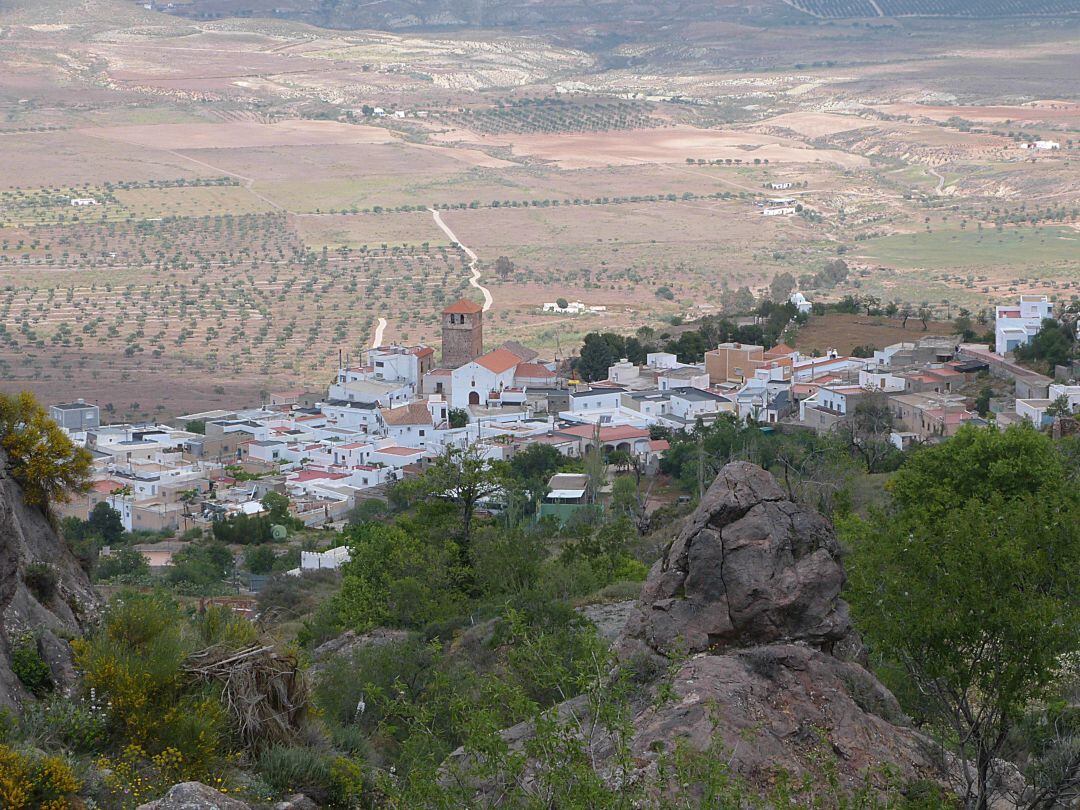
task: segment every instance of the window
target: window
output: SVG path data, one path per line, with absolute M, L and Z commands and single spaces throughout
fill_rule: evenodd
M 419 435 L 422 437 L 426 435 L 424 429 L 420 429 L 419 431 Z

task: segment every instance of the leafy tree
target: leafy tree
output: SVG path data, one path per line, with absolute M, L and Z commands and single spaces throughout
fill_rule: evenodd
M 289 497 L 276 492 L 270 491 L 265 494 L 261 502 L 267 513 L 269 520 L 272 524 L 285 526 L 291 528 L 298 528 L 303 526 L 302 522 L 291 514 Z
M 445 538 L 441 543 L 430 543 L 398 526 L 366 524 L 350 528 L 347 541 L 351 560 L 342 566 L 342 586 L 337 600 L 338 614 L 344 623 L 361 632 L 377 626 L 421 627 L 431 622 L 448 618 L 462 611 L 465 597 L 457 586 L 457 561 L 460 553 L 453 541 Z
M 450 408 L 448 412 L 448 419 L 450 428 L 456 429 L 466 427 L 469 423 L 470 415 L 468 410 L 463 408 Z
M 990 413 L 990 405 L 993 394 L 993 390 L 991 386 L 985 385 L 980 391 L 974 402 L 976 411 L 980 416 L 985 417 Z
M 97 581 L 104 581 L 117 582 L 123 584 L 141 584 L 149 579 L 150 571 L 149 563 L 141 552 L 131 548 L 114 549 L 110 555 L 99 558 L 94 574 Z
M 191 420 L 185 423 L 185 431 L 198 434 L 205 434 L 206 425 L 204 420 Z
M 771 300 L 777 303 L 787 302 L 795 288 L 797 283 L 795 278 L 790 272 L 784 272 L 774 276 L 769 288 Z
M 1070 406 L 1068 395 L 1062 394 L 1051 402 L 1046 409 L 1046 415 L 1053 417 L 1067 417 L 1071 416 L 1073 412 Z
M 449 447 L 437 458 L 416 483 L 423 494 L 444 499 L 456 505 L 460 516 L 460 529 L 459 536 L 462 559 L 467 559 L 474 515 L 478 502 L 501 491 L 502 486 L 490 461 L 483 457 L 481 448 L 475 444 L 464 449 Z
M 31 393 L 25 391 L 15 396 L 0 395 L 0 445 L 7 456 L 12 477 L 23 488 L 23 497 L 27 504 L 47 509 L 50 502 L 67 502 L 73 493 L 85 492 L 89 485 L 91 457 L 85 449 L 77 447 L 39 404 Z
M 893 512 L 873 514 L 868 522 L 851 518 L 841 529 L 851 553 L 850 599 L 858 621 L 876 657 L 901 663 L 923 700 L 917 707 L 961 760 L 965 806 L 982 810 L 990 806 L 995 795 L 994 761 L 1030 708 L 1053 694 L 1063 662 L 1080 651 L 1080 610 L 1075 573 L 1080 567 L 1080 493 L 1065 482 L 1063 462 L 1048 438 L 1029 428 L 1012 427 L 1003 432 L 968 427 L 946 443 L 919 452 L 893 477 Z
M 253 574 L 265 574 L 269 573 L 273 570 L 276 557 L 272 546 L 268 545 L 257 545 L 246 550 L 245 555 L 245 564 L 248 570 Z
M 1045 319 L 1040 330 L 1027 345 L 1018 347 L 1014 353 L 1020 361 L 1040 365 L 1052 374 L 1055 365 L 1067 364 L 1073 355 L 1074 344 L 1071 330 L 1054 319 Z
M 755 303 L 755 298 L 750 288 L 746 286 L 742 286 L 735 291 L 733 303 L 736 312 L 743 313 L 753 310 Z
M 217 541 L 193 543 L 173 556 L 173 563 L 167 575 L 167 579 L 171 584 L 178 585 L 184 584 L 200 588 L 219 583 L 227 577 L 233 568 L 233 557 L 227 546 Z
M 575 371 L 584 381 L 593 381 L 607 379 L 609 369 L 620 357 L 612 348 L 611 344 L 600 333 L 591 333 L 585 336 L 580 355 L 574 362 Z
M 495 271 L 499 278 L 503 280 L 507 278 L 514 272 L 515 266 L 513 262 L 506 256 L 499 256 L 495 263 Z
M 98 537 L 106 544 L 111 545 L 116 544 L 122 537 L 125 530 L 120 513 L 103 500 L 95 505 L 86 521 L 85 532 Z
M 272 526 L 274 525 L 269 515 L 249 515 L 241 513 L 213 523 L 212 531 L 215 540 L 223 544 L 238 544 L 242 545 L 268 543 L 273 540 Z
M 966 426 L 947 442 L 917 450 L 888 485 L 893 498 L 900 509 L 921 509 L 932 516 L 945 513 L 959 503 L 994 492 L 1008 499 L 1045 492 L 1052 493 L 1059 490 L 1065 478 L 1063 458 L 1054 449 L 1052 440 L 1027 424 L 1021 423 L 1002 431 Z

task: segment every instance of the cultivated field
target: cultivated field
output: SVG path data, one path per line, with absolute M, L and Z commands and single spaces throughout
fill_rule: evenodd
M 571 354 L 586 331 L 659 328 L 724 309 L 725 291 L 745 286 L 762 295 L 775 273 L 791 272 L 812 301 L 863 294 L 930 307 L 940 318 L 1037 289 L 1066 300 L 1080 293 L 1076 74 L 1080 69 L 1075 27 L 1046 17 L 1038 28 L 976 22 L 824 23 L 777 2 L 752 13 L 737 4 L 714 5 L 670 29 L 615 20 L 604 33 L 584 23 L 508 34 L 468 29 L 421 32 L 330 31 L 280 19 L 182 20 L 112 0 L 43 0 L 0 12 L 0 366 L 6 389 L 29 386 L 50 400 L 82 396 L 111 405 L 115 418 L 253 401 L 263 390 L 325 385 L 341 351 L 355 355 L 370 343 L 377 319 L 387 319 L 384 340 L 434 341 L 442 304 L 470 291 L 466 256 L 434 222 L 431 207 L 478 257 L 481 279 L 494 295 L 486 335 L 532 342 L 550 356 Z M 578 317 L 543 315 L 540 306 L 561 296 L 607 309 Z M 814 290 L 813 273 L 839 256 L 852 268 L 846 282 Z M 796 214 L 764 218 L 761 210 L 774 198 L 794 199 Z M 835 348 L 886 341 L 840 331 Z M 1032 140 L 1054 140 L 1061 149 L 1033 152 L 1019 147 Z M 800 340 L 828 349 L 812 328 Z

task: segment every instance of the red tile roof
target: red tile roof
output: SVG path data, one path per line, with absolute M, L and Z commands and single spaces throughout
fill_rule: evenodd
M 504 372 L 521 364 L 520 358 L 507 349 L 499 348 L 476 359 L 475 362 L 492 372 L 498 374 Z
M 291 480 L 293 483 L 301 483 L 313 480 L 325 479 L 332 480 L 339 480 L 349 476 L 339 473 L 331 473 L 326 471 L 312 470 L 305 469 L 297 473 Z
M 622 426 L 600 427 L 600 441 L 605 442 L 632 439 L 648 438 L 650 434 L 648 430 L 626 425 Z M 556 429 L 556 433 L 590 439 L 595 436 L 595 427 L 591 425 L 580 425 L 567 428 Z
M 795 349 L 783 343 L 781 343 L 776 345 L 771 349 L 764 352 L 763 356 L 766 358 L 774 358 L 792 354 L 795 350 Z
M 476 314 L 482 312 L 482 308 L 479 304 L 467 299 L 461 299 L 442 310 L 444 314 Z
M 527 378 L 553 378 L 557 375 L 545 366 L 537 363 L 525 362 L 518 365 L 515 374 L 516 377 Z
M 415 347 L 409 350 L 409 353 L 419 357 L 426 357 L 434 354 L 434 349 L 430 347 Z
M 425 403 L 411 403 L 391 409 L 380 409 L 380 415 L 385 423 L 392 426 L 415 425 L 433 425 L 430 412 Z
M 419 449 L 410 448 L 398 446 L 389 446 L 377 450 L 374 452 L 402 456 L 414 455 L 421 454 L 423 451 Z

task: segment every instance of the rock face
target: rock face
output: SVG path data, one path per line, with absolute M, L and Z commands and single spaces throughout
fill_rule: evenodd
M 73 686 L 75 678 L 69 646 L 65 639 L 80 633 L 84 624 L 100 608 L 100 600 L 78 562 L 41 511 L 24 503 L 21 488 L 10 476 L 6 456 L 0 451 L 0 707 L 15 707 L 30 696 L 10 667 L 12 643 L 33 637 L 43 658 L 49 666 L 54 684 L 63 692 Z M 42 593 L 40 587 L 32 589 L 26 584 L 27 574 L 35 564 L 47 566 L 55 585 L 52 594 Z
M 174 785 L 163 798 L 139 806 L 136 810 L 250 810 L 250 805 L 245 802 L 229 797 L 206 785 L 198 782 L 188 782 Z
M 660 561 L 655 564 L 642 591 L 640 614 L 627 625 L 625 650 L 631 650 L 637 641 L 659 655 L 719 652 L 728 648 L 784 641 L 799 641 L 826 651 L 850 634 L 851 626 L 846 604 L 839 597 L 845 578 L 833 529 L 827 520 L 814 511 L 790 501 L 769 473 L 744 461 L 726 465 L 707 492 L 700 505 Z

